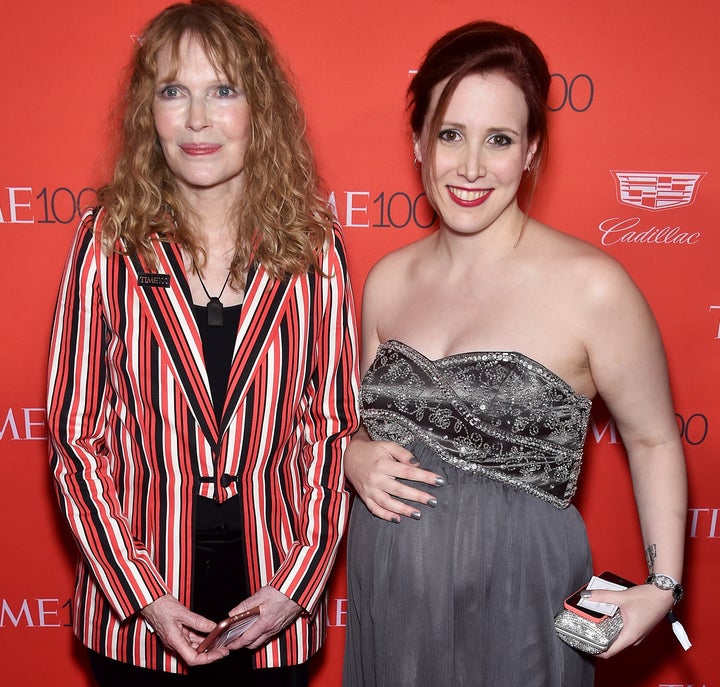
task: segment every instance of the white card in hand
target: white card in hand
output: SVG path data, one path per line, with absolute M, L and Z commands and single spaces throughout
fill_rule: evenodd
M 608 615 L 613 615 L 617 610 L 617 605 L 613 604 L 593 601 L 589 599 L 585 599 L 581 598 L 577 605 L 584 608 Z M 587 586 L 587 590 L 600 589 L 616 591 L 621 591 L 627 589 L 627 587 L 608 581 L 596 576 L 593 576 Z

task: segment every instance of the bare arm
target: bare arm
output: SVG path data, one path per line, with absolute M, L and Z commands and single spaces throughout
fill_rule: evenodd
M 668 575 L 680 581 L 682 575 L 687 497 L 685 462 L 671 398 L 665 355 L 656 323 L 647 303 L 630 279 L 618 267 L 605 281 L 598 305 L 592 308 L 595 324 L 588 348 L 592 376 L 596 386 L 616 421 L 627 452 L 642 535 L 650 572 Z M 624 625 L 621 635 L 605 656 L 613 655 L 629 645 L 641 641 L 673 605 L 672 593 L 647 585 L 641 585 L 626 592 L 616 593 L 593 592 L 593 599 L 616 602 L 622 609 Z
M 436 502 L 432 494 L 399 481 L 401 479 L 439 486 L 443 483 L 441 476 L 417 467 L 417 462 L 412 453 L 396 443 L 384 441 L 373 441 L 362 426 L 354 436 L 345 454 L 345 474 L 371 513 L 385 520 L 399 522 L 401 516 L 419 518 L 420 512 L 416 506 L 406 503 L 402 499 L 433 506 Z M 362 337 L 362 369 L 363 373 L 370 367 L 380 342 L 377 325 L 378 314 L 388 294 L 381 264 L 369 273 L 363 296 Z

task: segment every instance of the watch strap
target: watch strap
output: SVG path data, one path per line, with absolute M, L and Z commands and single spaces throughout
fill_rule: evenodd
M 660 574 L 650 574 L 645 581 L 646 584 L 650 584 L 664 591 L 671 591 L 673 596 L 674 602 L 676 603 L 682 599 L 684 595 L 684 590 L 679 581 L 668 575 Z

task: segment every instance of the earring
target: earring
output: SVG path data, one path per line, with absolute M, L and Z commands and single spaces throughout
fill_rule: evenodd
M 531 171 L 533 161 L 532 158 L 525 164 L 524 171 L 528 172 Z
M 420 170 L 422 166 L 422 164 L 419 160 L 416 154 L 415 153 L 413 161 L 413 165 L 416 170 Z

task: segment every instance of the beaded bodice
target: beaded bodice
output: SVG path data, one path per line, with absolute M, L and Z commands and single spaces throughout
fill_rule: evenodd
M 407 446 L 416 441 L 425 444 L 447 463 L 524 490 L 561 508 L 566 507 L 575 493 L 591 406 L 591 400 L 574 392 L 570 386 L 547 368 L 520 353 L 490 352 L 464 353 L 433 361 L 401 342 L 390 340 L 380 345 L 373 363 L 364 377 L 361 391 L 362 417 L 370 436 L 376 440 L 388 440 Z

